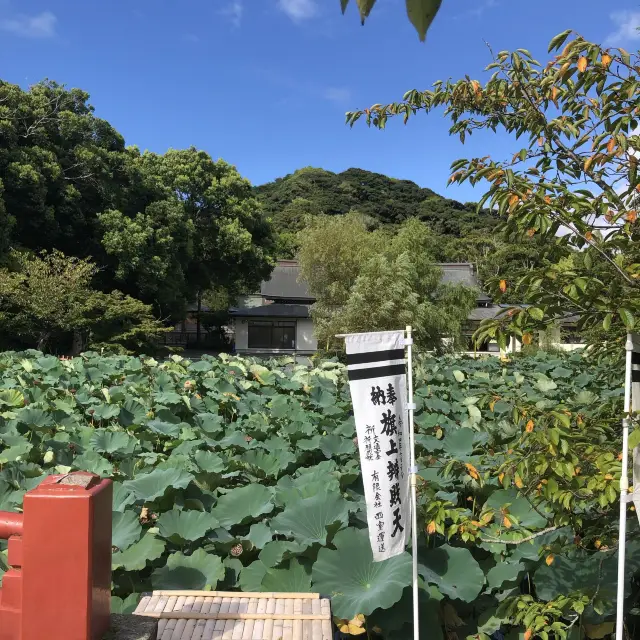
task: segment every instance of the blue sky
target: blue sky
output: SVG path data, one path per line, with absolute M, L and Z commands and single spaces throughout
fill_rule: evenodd
M 408 88 L 427 88 L 437 79 L 467 75 L 480 79 L 489 56 L 485 41 L 496 50 L 523 47 L 546 61 L 546 45 L 554 34 L 571 27 L 590 39 L 628 48 L 640 45 L 634 26 L 640 25 L 640 0 L 605 3 L 593 0 L 446 0 L 423 45 L 405 17 L 403 0 L 379 0 L 365 28 L 360 26 L 354 1 L 343 17 L 335 0 L 0 0 L 0 78 L 25 86 L 46 78 L 88 91 L 98 115 L 110 121 L 126 138 L 127 143 L 158 152 L 194 145 L 232 163 L 256 185 L 308 165 L 337 171 L 356 166 L 412 181 L 464 202 L 481 196 L 468 186 L 446 187 L 450 163 L 459 157 L 490 154 L 510 156 L 516 149 L 508 138 L 492 134 L 475 136 L 464 147 L 448 134 L 448 123 L 439 113 L 415 118 L 406 128 L 398 121 L 382 133 L 360 124 L 351 130 L 344 125 L 344 111 L 399 99 Z

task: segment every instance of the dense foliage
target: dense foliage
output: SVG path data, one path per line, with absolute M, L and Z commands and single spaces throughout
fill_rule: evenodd
M 331 596 L 334 615 L 347 620 L 363 613 L 370 635 L 405 640 L 410 634 L 410 558 L 407 554 L 373 565 L 369 546 L 350 399 L 343 366 L 326 360 L 315 368 L 284 362 L 269 365 L 228 357 L 191 362 L 176 356 L 162 364 L 146 358 L 88 355 L 68 360 L 27 352 L 0 355 L 0 509 L 18 509 L 24 492 L 48 474 L 84 468 L 115 480 L 113 580 L 114 606 L 130 610 L 141 592 L 153 588 L 241 588 L 247 590 L 318 590 Z M 509 637 L 564 637 L 566 631 L 598 639 L 612 617 L 615 580 L 620 437 L 621 371 L 586 360 L 579 354 L 562 357 L 540 354 L 507 362 L 491 357 L 477 361 L 461 358 L 421 359 L 416 365 L 417 441 L 420 470 L 420 568 L 423 629 L 425 638 L 487 636 L 500 629 Z M 628 579 L 640 568 L 639 530 L 634 516 L 628 541 Z M 628 582 L 628 630 L 633 637 L 638 585 Z
M 566 313 L 580 316 L 580 327 L 596 342 L 618 338 L 636 325 L 640 316 L 640 271 L 638 201 L 640 182 L 638 171 L 640 96 L 640 52 L 629 53 L 621 48 L 606 48 L 588 41 L 572 31 L 565 31 L 552 39 L 548 50 L 560 52 L 546 64 L 540 63 L 525 49 L 498 52 L 486 70 L 492 74 L 486 83 L 467 77 L 457 81 L 437 82 L 431 91 L 409 91 L 401 102 L 348 114 L 348 122 L 354 123 L 361 117 L 374 126 L 383 127 L 390 116 L 403 116 L 406 122 L 415 113 L 443 109 L 453 123 L 450 131 L 463 141 L 475 131 L 484 130 L 513 134 L 524 143 L 503 161 L 487 157 L 458 160 L 452 166 L 451 182 L 486 183 L 487 190 L 479 205 L 487 204 L 503 216 L 507 230 L 541 239 L 539 245 L 551 262 L 516 271 L 508 278 L 497 278 L 493 283 L 494 291 L 510 291 L 531 307 L 513 310 L 497 323 L 488 323 L 485 333 L 503 341 L 508 334 L 522 335 L 544 327 Z
M 58 251 L 72 258 L 90 259 L 98 269 L 93 285 L 105 294 L 117 290 L 153 307 L 156 317 L 167 322 L 183 319 L 186 306 L 210 290 L 224 291 L 231 295 L 255 289 L 271 272 L 276 252 L 274 234 L 248 184 L 233 167 L 193 148 L 169 151 L 163 155 L 139 152 L 136 148 L 126 147 L 122 136 L 107 122 L 96 117 L 85 92 L 78 89 L 68 90 L 52 82 L 38 84 L 25 91 L 18 86 L 0 81 L 0 264 L 14 268 L 8 257 L 11 249 L 25 252 Z
M 432 255 L 434 238 L 427 225 L 415 219 L 406 220 L 394 235 L 386 229 L 370 231 L 361 215 L 352 212 L 344 216 L 318 216 L 300 236 L 299 258 L 301 273 L 316 301 L 311 310 L 315 332 L 322 350 L 342 350 L 343 342 L 335 338 L 337 334 L 390 330 L 400 326 L 412 325 L 416 342 L 420 347 L 441 350 L 444 337 L 457 345 L 461 340 L 463 327 L 471 310 L 476 306 L 478 291 L 472 287 L 442 283 L 442 271 L 434 262 Z
M 504 277 L 516 271 L 548 263 L 542 261 L 538 239 L 515 235 L 510 238 L 496 232 L 501 219 L 486 209 L 479 210 L 475 203 L 462 203 L 441 196 L 408 180 L 400 180 L 364 170 L 352 168 L 337 174 L 322 169 L 304 168 L 284 177 L 255 188 L 255 192 L 278 232 L 280 256 L 293 257 L 307 231 L 317 217 L 322 215 L 335 216 L 355 212 L 367 218 L 369 229 L 383 228 L 395 233 L 406 220 L 417 219 L 429 226 L 432 238 L 429 247 L 429 254 L 433 260 L 440 262 L 469 262 L 476 263 L 481 281 Z

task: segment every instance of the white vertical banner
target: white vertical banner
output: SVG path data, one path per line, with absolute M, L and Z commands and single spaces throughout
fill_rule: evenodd
M 369 533 L 374 561 L 378 562 L 403 553 L 411 534 L 410 486 L 409 481 L 410 449 L 407 410 L 407 389 L 404 330 L 345 335 L 348 374 L 358 441 L 365 495 Z
M 631 386 L 631 413 L 640 412 L 640 334 L 629 334 L 627 339 L 628 345 L 631 349 L 631 378 L 630 382 Z M 637 515 L 640 521 L 640 447 L 633 448 L 633 500 L 636 510 Z

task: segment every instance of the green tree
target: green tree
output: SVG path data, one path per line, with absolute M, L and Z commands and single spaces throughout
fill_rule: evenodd
M 96 290 L 90 285 L 98 270 L 89 260 L 63 256 L 62 252 L 54 251 L 37 256 L 14 252 L 10 257 L 12 269 L 0 268 L 0 334 L 14 339 L 18 338 L 26 345 L 44 351 L 57 343 L 70 345 L 73 337 L 73 350 L 78 351 L 87 346 L 119 346 L 136 349 L 149 345 L 165 331 L 162 324 L 154 319 L 151 307 L 117 291 L 107 294 Z
M 459 339 L 466 319 L 477 298 L 477 292 L 466 287 L 441 284 L 441 271 L 433 262 L 429 251 L 433 246 L 433 237 L 427 226 L 415 219 L 406 222 L 395 236 L 384 230 L 369 231 L 364 218 L 355 212 L 339 218 L 320 218 L 301 235 L 299 256 L 302 276 L 317 299 L 312 311 L 319 343 L 328 349 L 337 347 L 339 343 L 334 336 L 339 333 L 392 329 L 413 324 L 417 344 L 429 348 L 442 348 L 442 337 Z
M 567 313 L 580 315 L 579 328 L 592 336 L 600 326 L 611 339 L 635 327 L 640 315 L 640 248 L 636 204 L 639 180 L 637 156 L 640 138 L 636 133 L 640 111 L 640 57 L 620 49 L 606 49 L 567 30 L 553 39 L 549 48 L 562 51 L 545 66 L 532 58 L 529 51 L 499 52 L 487 68 L 492 75 L 484 85 L 475 78 L 436 83 L 433 91 L 409 91 L 402 102 L 347 114 L 351 125 L 364 115 L 371 126 L 384 127 L 389 117 L 400 115 L 406 118 L 420 111 L 428 112 L 442 107 L 454 123 L 450 131 L 464 141 L 473 131 L 485 129 L 513 134 L 526 143 L 509 159 L 478 158 L 459 160 L 452 167 L 451 182 L 488 183 L 488 190 L 478 206 L 489 205 L 503 215 L 506 231 L 538 238 L 542 256 L 554 264 L 578 251 L 583 255 L 573 269 L 546 268 L 545 262 L 492 282 L 497 297 L 503 289 L 531 306 L 513 309 L 497 321 L 485 324 L 481 332 L 504 342 L 509 334 L 521 336 L 540 330 Z

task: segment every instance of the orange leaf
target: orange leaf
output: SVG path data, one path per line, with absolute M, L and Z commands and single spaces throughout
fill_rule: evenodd
M 466 467 L 469 474 L 473 479 L 477 480 L 479 479 L 479 475 L 477 469 L 470 463 L 465 463 L 465 467 Z
M 510 529 L 512 527 L 512 523 L 510 519 L 506 516 L 507 515 L 503 516 L 503 525 L 508 529 Z
M 536 231 L 535 229 L 531 228 L 527 230 L 527 236 L 531 238 L 532 237 L 535 235 Z
M 637 212 L 634 210 L 630 210 L 626 215 L 626 220 L 631 223 L 635 223 L 637 219 Z
M 428 525 L 427 528 L 427 532 L 430 536 L 431 535 L 436 532 L 436 525 L 435 521 L 431 521 Z
M 537 143 L 538 141 L 538 146 L 543 146 L 544 142 L 544 138 L 543 137 L 539 137 Z
M 588 231 L 585 235 L 586 240 L 590 242 L 593 240 L 593 236 L 592 232 Z
M 589 168 L 593 162 L 596 157 L 595 155 L 586 159 L 584 163 L 584 170 L 588 172 Z
M 546 558 L 545 561 L 547 565 L 547 566 L 551 566 L 553 564 L 554 560 L 554 556 L 553 554 L 549 554 Z
M 551 96 L 554 103 L 556 102 L 558 93 L 558 88 L 554 86 L 552 90 L 552 94 Z
M 613 153 L 614 150 L 616 145 L 616 141 L 615 138 L 611 137 L 607 145 L 607 150 L 609 153 Z
M 517 488 L 522 489 L 524 485 L 522 480 L 520 476 L 516 473 L 514 478 L 514 482 Z
M 532 629 L 527 629 L 525 632 L 524 636 L 524 640 L 531 640 L 533 633 Z
M 636 184 L 636 191 L 640 192 L 640 182 L 637 186 Z
M 531 420 L 529 420 L 526 425 L 526 430 L 529 434 L 530 433 L 534 430 L 534 422 Z
M 527 333 L 523 334 L 522 339 L 523 344 L 528 345 L 529 345 L 533 342 L 533 337 L 531 333 Z
M 578 61 L 578 65 L 577 65 L 580 72 L 584 72 L 586 70 L 587 66 L 587 58 L 583 56 L 584 57 L 580 57 Z
M 506 292 L 507 288 L 507 284 L 506 280 L 501 280 L 499 286 L 501 292 L 504 293 Z
M 514 205 L 517 204 L 520 199 L 518 195 L 517 194 L 513 194 L 509 199 L 509 203 L 510 207 L 516 206 Z

